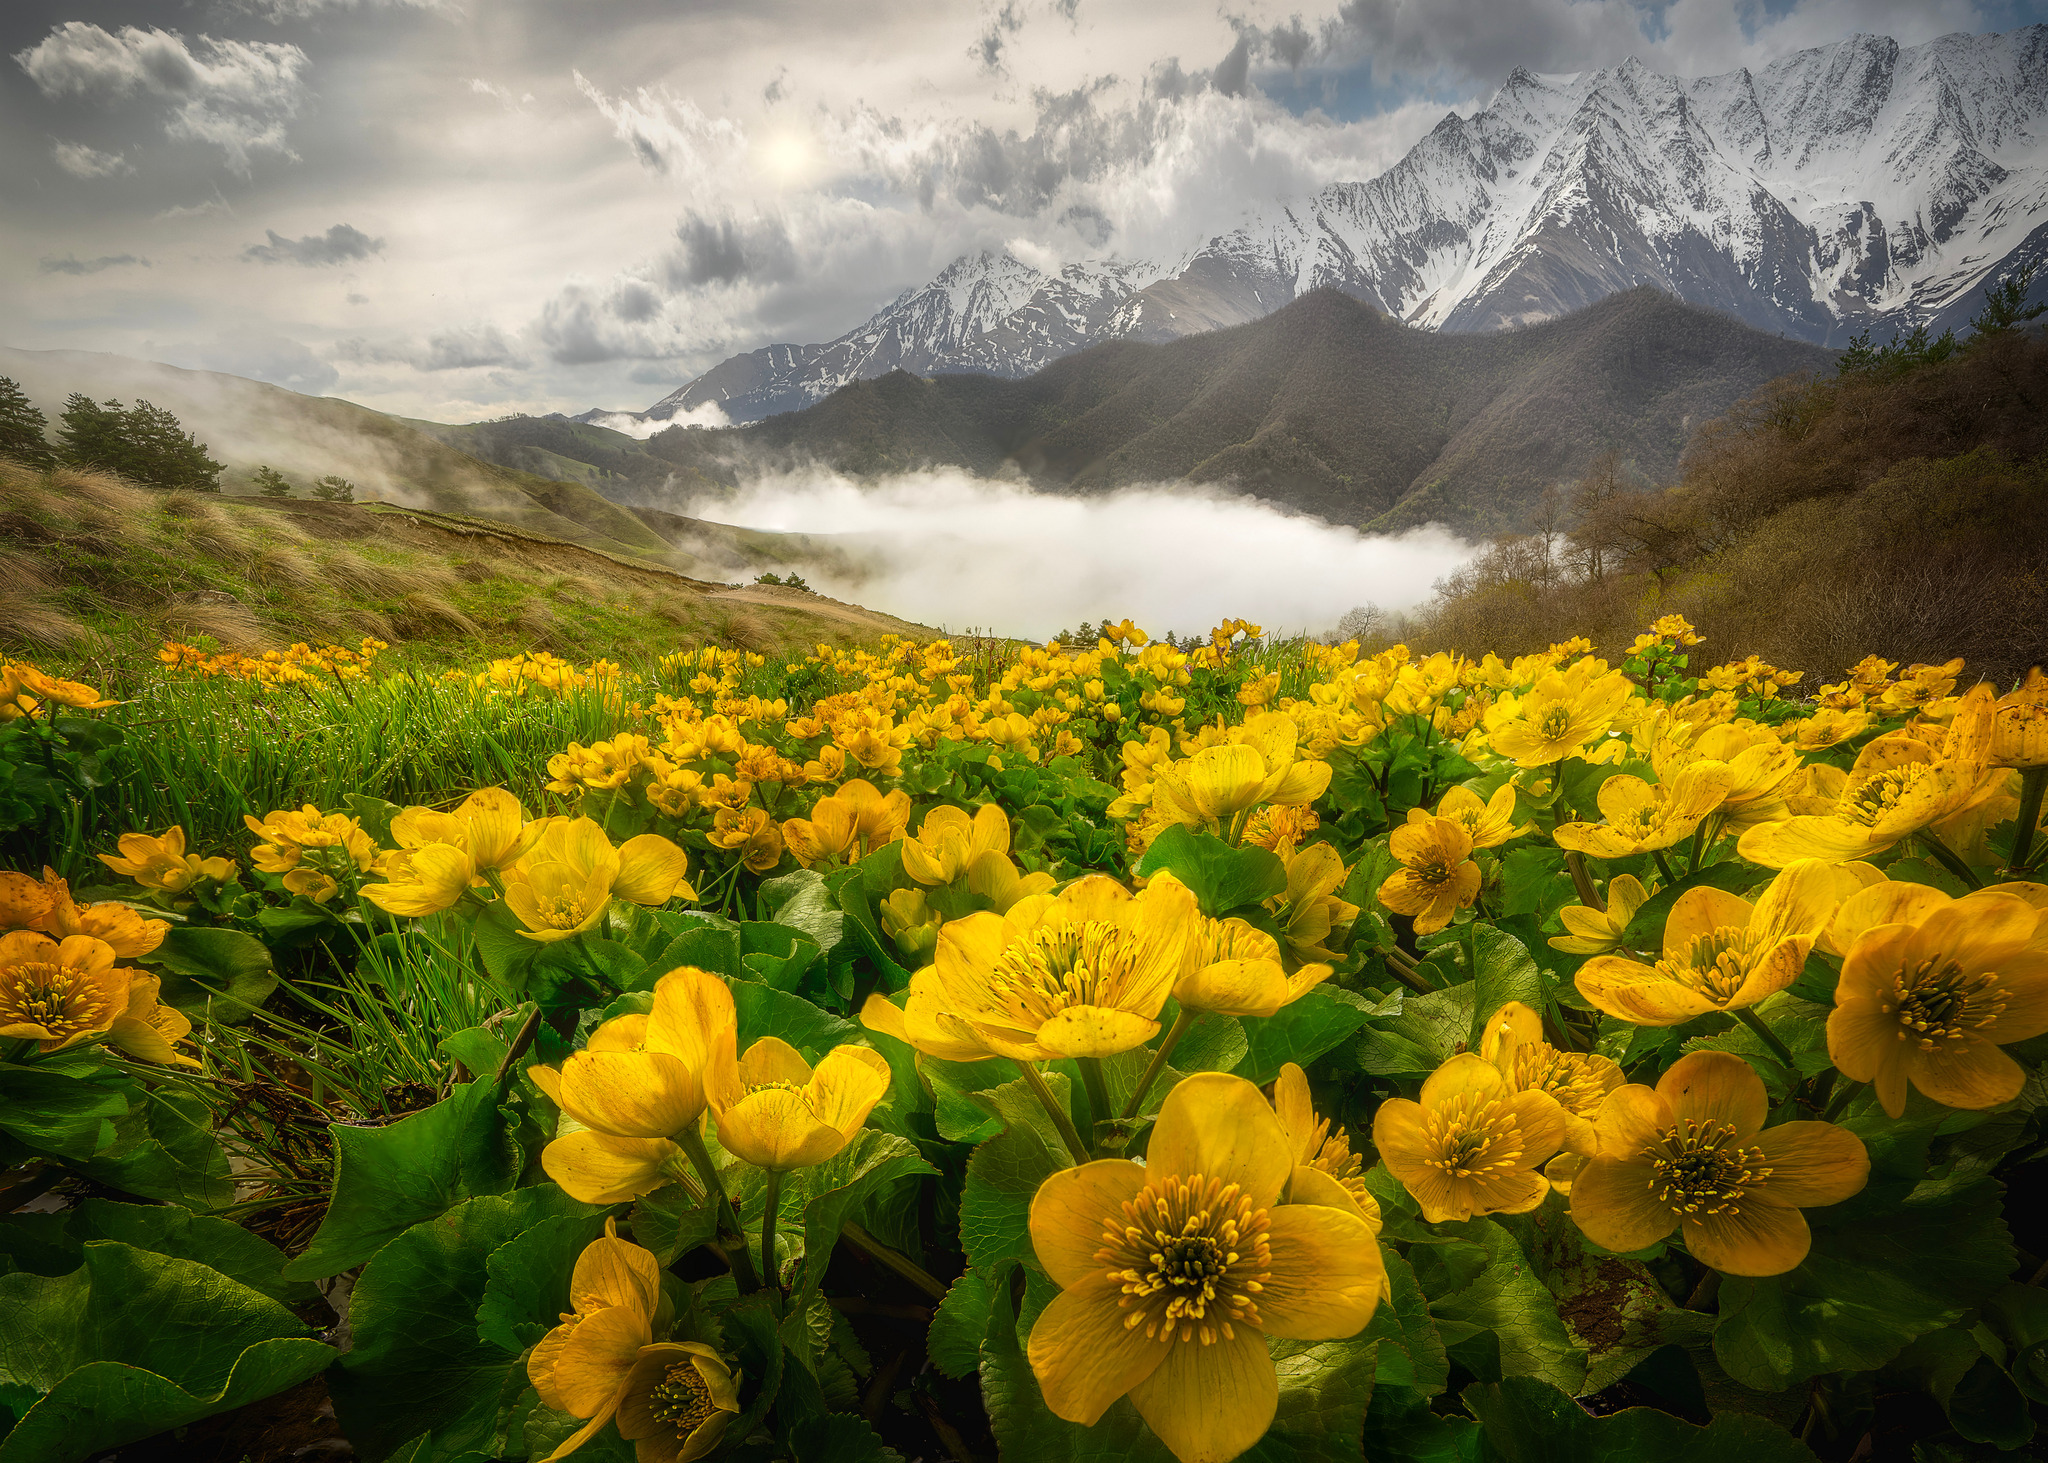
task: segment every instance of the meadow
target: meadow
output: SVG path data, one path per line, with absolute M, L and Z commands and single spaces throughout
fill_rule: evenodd
M 633 657 L 422 656 L 374 637 L 244 655 L 198 635 L 143 656 L 0 661 L 0 1463 L 281 1458 L 308 1444 L 370 1460 L 1126 1460 L 1983 1459 L 2032 1445 L 2048 1385 L 2048 1236 L 2041 1221 L 2048 1055 L 2048 677 L 1983 682 L 1961 661 L 1780 669 L 1667 615 L 1604 657 L 1582 639 L 1510 658 L 1271 638 L 1243 620 L 1164 644 L 1127 621 L 1050 643 L 897 637 L 797 651 L 637 638 Z

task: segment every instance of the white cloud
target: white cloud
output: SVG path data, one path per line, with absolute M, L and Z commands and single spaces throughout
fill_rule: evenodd
M 665 87 L 640 88 L 629 95 L 609 96 L 579 72 L 572 72 L 576 86 L 599 110 L 644 167 L 684 184 L 705 180 L 716 170 L 740 163 L 748 149 L 745 128 L 734 119 L 710 117 L 691 100 L 671 94 Z
M 106 103 L 139 95 L 170 104 L 166 135 L 219 147 L 233 172 L 248 177 L 252 155 L 267 152 L 296 160 L 285 129 L 309 95 L 303 78 L 310 59 L 295 45 L 202 37 L 189 44 L 179 33 L 125 26 L 115 33 L 86 22 L 72 21 L 58 25 L 41 42 L 13 56 L 47 98 L 77 95 Z
M 424 340 L 406 340 L 374 344 L 357 337 L 338 342 L 335 353 L 337 359 L 360 364 L 404 364 L 423 372 L 509 366 L 523 368 L 528 364 L 512 342 L 496 326 L 486 324 L 452 328 L 433 333 Z
M 106 153 L 84 144 L 59 140 L 53 145 L 53 155 L 59 167 L 74 177 L 89 180 L 125 174 L 134 172 L 134 165 L 121 153 Z
M 648 419 L 629 413 L 611 413 L 591 418 L 591 424 L 606 428 L 640 440 L 646 440 L 672 427 L 721 428 L 732 424 L 719 403 L 706 402 L 666 420 Z
M 235 10 L 276 23 L 308 19 L 324 11 L 352 11 L 358 9 L 412 9 L 462 14 L 462 6 L 455 0 L 232 0 Z
M 1395 610 L 1425 601 L 1435 580 L 1469 559 L 1473 548 L 1434 526 L 1395 537 L 1376 537 L 1286 514 L 1248 499 L 1194 494 L 1182 485 L 1130 488 L 1099 499 L 1052 496 L 954 471 L 917 473 L 866 485 L 824 470 L 761 477 L 745 484 L 737 498 L 678 505 L 679 512 L 745 527 L 835 536 L 859 571 L 839 576 L 801 565 L 804 576 L 825 593 L 923 623 L 1043 638 L 1076 621 L 1130 616 L 1150 632 L 1198 633 L 1228 617 L 1247 617 L 1270 631 L 1330 630 L 1347 610 L 1367 601 Z

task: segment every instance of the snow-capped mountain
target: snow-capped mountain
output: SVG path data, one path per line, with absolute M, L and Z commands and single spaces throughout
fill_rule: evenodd
M 1548 318 L 1644 283 L 1795 337 L 1838 346 L 1863 328 L 1962 323 L 1986 287 L 2031 260 L 2048 261 L 2048 25 L 1997 35 L 1949 35 L 1913 48 L 1873 35 L 1797 52 L 1762 69 L 1694 79 L 1663 76 L 1635 62 L 1572 76 L 1514 71 L 1484 109 L 1468 118 L 1450 114 L 1386 174 L 1252 210 L 1241 225 L 1169 263 L 1099 260 L 1048 275 L 1001 253 L 964 257 L 842 338 L 819 346 L 776 345 L 730 359 L 649 409 L 653 419 L 716 401 L 738 422 L 809 404 L 852 380 L 897 369 L 1026 375 L 1061 354 L 1109 338 L 1162 340 L 1257 319 L 1311 289 L 1333 285 L 1418 328 L 1480 332 Z

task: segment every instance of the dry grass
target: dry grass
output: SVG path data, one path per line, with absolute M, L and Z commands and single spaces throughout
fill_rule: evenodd
M 229 649 L 247 653 L 279 648 L 283 642 L 273 627 L 254 611 L 224 594 L 207 594 L 203 596 L 185 595 L 162 608 L 157 617 L 173 638 L 191 640 L 203 636 L 210 637 Z
M 376 564 L 348 550 L 332 550 L 318 561 L 321 575 L 337 590 L 346 595 L 370 599 L 399 599 L 412 590 L 416 581 L 408 576 Z
M 425 637 L 452 632 L 480 639 L 484 632 L 475 621 L 441 596 L 428 591 L 417 591 L 406 595 L 396 621 L 399 632 L 409 637 Z
M 711 633 L 718 643 L 727 647 L 764 654 L 775 643 L 772 631 L 762 618 L 748 609 L 724 611 L 712 620 Z

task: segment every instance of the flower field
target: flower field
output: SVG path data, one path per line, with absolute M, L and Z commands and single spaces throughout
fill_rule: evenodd
M 2028 1449 L 2048 1398 L 2048 879 L 2048 677 L 1981 684 L 1962 662 L 1802 673 L 1714 655 L 1670 615 L 1610 664 L 1582 640 L 1511 661 L 1270 639 L 1240 620 L 1184 645 L 1108 624 L 1093 645 L 894 639 L 792 659 L 713 647 L 579 665 L 539 653 L 429 672 L 374 640 L 249 657 L 183 644 L 102 676 L 0 660 L 0 1463 L 269 1456 L 248 1418 L 296 1397 L 363 1460 L 1145 1460 L 1974 1460 Z

